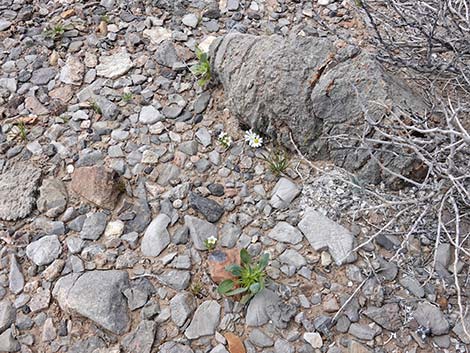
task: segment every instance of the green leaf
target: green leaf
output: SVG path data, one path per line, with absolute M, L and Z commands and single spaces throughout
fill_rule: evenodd
M 243 264 L 247 265 L 251 264 L 252 259 L 250 255 L 247 250 L 243 248 L 240 252 L 240 257 Z
M 258 265 L 260 271 L 264 270 L 267 266 L 269 261 L 269 253 L 264 253 L 261 258 Z
M 220 283 L 218 287 L 218 291 L 220 294 L 224 294 L 231 290 L 234 286 L 234 284 L 233 280 L 229 279 L 226 279 Z
M 261 289 L 261 287 L 260 283 L 256 283 L 252 284 L 249 288 L 250 292 L 254 294 L 258 293 Z
M 239 277 L 240 277 L 242 273 L 242 269 L 239 265 L 234 264 L 227 266 L 225 269 L 233 275 Z
M 248 289 L 249 288 L 241 287 L 225 293 L 226 295 L 230 296 L 235 295 L 246 292 Z

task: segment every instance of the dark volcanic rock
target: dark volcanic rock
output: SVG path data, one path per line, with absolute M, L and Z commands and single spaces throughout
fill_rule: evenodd
M 214 223 L 218 221 L 222 216 L 224 212 L 224 208 L 215 201 L 198 195 L 194 193 L 190 193 L 189 200 L 190 206 L 202 214 L 203 214 L 207 221 Z
M 212 43 L 210 56 L 213 75 L 223 84 L 229 107 L 242 123 L 291 147 L 289 132 L 304 154 L 311 158 L 333 160 L 337 165 L 358 173 L 359 179 L 376 184 L 385 178 L 388 183 L 394 183 L 396 179 L 383 173 L 377 160 L 389 168 L 409 175 L 417 166 L 414 159 L 396 156 L 390 151 L 374 150 L 374 158 L 370 157 L 368 150 L 359 140 L 364 134 L 373 139 L 377 133 L 368 125 L 362 110 L 367 110 L 367 119 L 376 122 L 398 107 L 414 113 L 422 113 L 426 110 L 423 101 L 402 81 L 386 72 L 375 59 L 358 48 L 350 46 L 338 50 L 329 38 L 292 36 L 285 38 L 278 36 L 257 36 L 232 33 L 219 38 Z M 338 140 L 332 136 L 345 136 Z

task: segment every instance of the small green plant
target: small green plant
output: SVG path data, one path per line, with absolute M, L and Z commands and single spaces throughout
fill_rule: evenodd
M 117 189 L 120 193 L 125 193 L 127 188 L 125 180 L 123 178 L 119 178 L 116 185 Z
M 96 113 L 101 115 L 102 114 L 102 110 L 101 109 L 97 103 L 98 102 L 93 101 L 91 103 L 90 101 L 90 106 Z
M 106 22 L 104 23 L 108 24 L 110 23 L 110 19 L 108 15 L 106 14 L 105 14 L 101 16 L 101 21 Z
M 210 251 L 214 250 L 217 242 L 217 238 L 213 237 L 215 236 L 210 236 L 210 237 L 204 240 L 204 244 L 207 250 Z
M 27 129 L 25 123 L 23 121 L 19 121 L 17 124 L 17 127 L 19 131 L 19 135 L 22 141 L 26 141 L 27 139 Z
M 225 132 L 221 132 L 218 137 L 218 142 L 226 149 L 227 149 L 231 146 L 232 142 L 232 138 Z
M 284 173 L 288 166 L 289 166 L 289 162 L 288 158 L 286 154 L 283 150 L 279 150 L 275 151 L 272 151 L 268 156 L 264 155 L 262 157 L 268 164 L 270 170 L 274 175 L 278 176 Z
M 191 68 L 191 72 L 198 78 L 198 83 L 201 87 L 206 85 L 210 81 L 211 77 L 211 72 L 209 59 L 208 54 L 204 52 L 198 47 L 196 47 L 196 55 L 199 62 Z
M 65 31 L 65 26 L 59 23 L 50 28 L 45 30 L 44 33 L 45 36 L 54 40 L 61 38 Z
M 130 103 L 133 99 L 133 94 L 131 92 L 127 92 L 122 95 L 122 100 L 126 103 Z
M 203 287 L 201 282 L 197 281 L 195 282 L 194 282 L 190 288 L 191 293 L 195 296 L 196 296 L 200 295 Z
M 243 295 L 240 301 L 242 304 L 246 304 L 253 296 L 260 292 L 265 288 L 266 276 L 266 272 L 265 270 L 269 260 L 269 254 L 267 253 L 263 254 L 257 264 L 254 264 L 252 258 L 246 249 L 241 249 L 240 254 L 241 262 L 241 266 L 234 264 L 226 267 L 226 270 L 232 274 L 236 278 L 235 280 L 227 279 L 221 282 L 218 287 L 218 292 L 224 295 L 231 296 L 241 294 Z

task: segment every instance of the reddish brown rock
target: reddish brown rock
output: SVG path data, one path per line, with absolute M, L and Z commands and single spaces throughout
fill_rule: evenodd
M 240 338 L 234 334 L 230 332 L 226 332 L 224 336 L 226 339 L 228 343 L 228 349 L 230 353 L 246 353 L 246 350 Z
M 71 189 L 77 194 L 88 201 L 93 203 L 100 207 L 107 209 L 114 209 L 116 203 L 119 195 L 118 185 L 118 181 L 116 178 L 114 173 L 109 172 L 102 166 L 92 166 L 90 167 L 81 167 L 76 169 L 72 176 Z
M 219 283 L 226 279 L 234 279 L 235 277 L 224 269 L 231 264 L 236 264 L 240 265 L 240 258 L 239 251 L 236 247 L 231 249 L 223 250 L 216 250 L 210 253 L 208 259 L 210 276 L 215 283 Z

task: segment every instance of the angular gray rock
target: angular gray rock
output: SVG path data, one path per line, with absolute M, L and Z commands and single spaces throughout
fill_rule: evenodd
M 136 329 L 132 332 L 124 336 L 122 343 L 125 351 L 129 352 L 150 353 L 152 349 L 155 340 L 157 327 L 157 322 L 148 320 L 144 320 L 139 323 Z
M 184 219 L 185 221 L 185 225 L 189 228 L 190 236 L 195 248 L 198 250 L 206 250 L 204 242 L 207 238 L 212 237 L 217 237 L 217 227 L 211 223 L 206 221 L 189 215 L 185 215 Z
M 283 177 L 278 181 L 272 191 L 271 196 L 270 204 L 275 208 L 282 209 L 288 208 L 290 204 L 300 192 L 299 187 L 293 182 L 289 179 Z
M 470 314 L 467 314 L 464 318 L 464 322 L 466 330 L 464 329 L 462 321 L 459 318 L 456 324 L 453 329 L 453 332 L 459 337 L 462 342 L 466 344 L 470 344 L 470 338 L 467 334 L 466 331 L 468 332 L 470 329 Z
M 367 110 L 369 119 L 376 121 L 389 113 L 389 106 L 393 112 L 399 107 L 418 113 L 426 111 L 423 100 L 395 75 L 388 74 L 372 56 L 351 45 L 337 50 L 332 39 L 312 36 L 259 36 L 231 33 L 217 39 L 212 43 L 210 51 L 212 73 L 223 85 L 226 99 L 232 112 L 243 124 L 248 125 L 258 131 L 287 144 L 291 149 L 290 133 L 301 151 L 310 158 L 332 160 L 338 165 L 347 169 L 360 172 L 360 179 L 376 183 L 386 176 L 375 160 L 371 159 L 366 148 L 361 148 L 357 136 L 362 136 L 365 128 L 373 139 L 374 131 L 368 127 L 363 113 L 362 106 Z M 395 157 L 393 153 L 378 150 L 374 155 L 389 168 L 410 174 L 413 170 L 415 160 L 404 157 Z M 334 136 L 346 136 L 347 140 L 330 138 Z M 357 98 L 357 91 L 361 96 L 361 102 Z M 389 146 L 388 150 L 394 150 L 395 146 Z
M 194 353 L 194 351 L 188 346 L 172 341 L 162 344 L 159 348 L 159 353 Z
M 97 75 L 112 79 L 115 79 L 127 73 L 134 65 L 131 59 L 129 53 L 122 51 L 110 56 L 100 56 L 100 64 L 96 67 Z
M 97 213 L 92 213 L 88 215 L 83 225 L 82 229 L 80 233 L 80 237 L 85 240 L 98 240 L 105 230 L 106 226 L 107 215 L 102 212 L 95 212 Z
M 139 117 L 139 121 L 144 124 L 153 124 L 163 119 L 163 114 L 154 107 L 150 105 L 142 107 Z
M 251 326 L 258 327 L 263 325 L 268 322 L 270 318 L 269 314 L 270 312 L 269 307 L 275 307 L 280 305 L 281 301 L 278 295 L 274 292 L 269 289 L 265 289 L 253 297 L 249 303 L 246 313 L 245 321 L 247 326 Z
M 55 285 L 53 291 L 53 295 L 62 309 L 71 314 L 79 314 L 93 321 L 104 328 L 116 334 L 122 334 L 128 330 L 129 318 L 126 299 L 123 294 L 124 290 L 129 287 L 128 272 L 113 270 L 100 271 L 96 270 L 79 274 L 70 274 L 59 279 Z
M 62 248 L 59 240 L 58 239 L 57 235 L 52 235 L 48 236 L 45 236 L 29 244 L 26 248 L 26 254 L 30 260 L 39 266 L 51 264 L 56 258 L 58 258 L 62 251 Z
M 13 336 L 11 328 L 9 328 L 0 334 L 0 351 L 3 352 L 16 352 L 20 350 L 20 344 Z
M 171 68 L 172 68 L 174 64 L 178 61 L 178 55 L 175 48 L 173 44 L 170 40 L 165 40 L 167 41 L 164 41 L 159 45 L 157 50 L 155 54 L 155 59 L 158 64 Z
M 169 245 L 170 241 L 170 236 L 168 232 L 167 227 L 170 222 L 170 218 L 165 214 L 159 214 L 149 225 L 146 230 L 142 239 L 141 250 L 144 256 L 157 256 Z
M 328 249 L 335 262 L 338 266 L 347 263 L 355 261 L 356 257 L 356 254 L 350 252 L 354 249 L 354 237 L 347 229 L 311 208 L 308 208 L 305 213 L 301 221 L 299 222 L 298 227 L 306 237 L 310 244 L 316 251 Z
M 6 300 L 2 300 L 1 302 L 0 300 L 0 333 L 4 331 L 11 326 L 11 324 L 15 322 L 16 318 L 16 310 L 12 303 L 10 301 Z
M 194 193 L 190 193 L 189 198 L 189 203 L 191 207 L 201 213 L 205 217 L 208 222 L 214 223 L 218 221 L 222 216 L 224 212 L 224 208 L 215 201 L 205 197 L 200 196 Z
M 273 346 L 274 342 L 271 338 L 264 333 L 264 332 L 257 328 L 253 329 L 249 336 L 249 339 L 251 343 L 258 347 L 263 348 L 269 347 Z
M 363 311 L 363 314 L 368 317 L 375 322 L 385 329 L 390 331 L 395 332 L 403 325 L 400 314 L 401 311 L 399 305 L 395 303 L 390 303 L 384 305 L 380 307 L 369 306 L 366 310 Z
M 302 241 L 303 237 L 302 233 L 296 228 L 286 222 L 280 221 L 282 222 L 277 223 L 275 227 L 266 235 L 273 239 L 285 243 L 296 244 Z
M 185 336 L 189 339 L 196 339 L 204 336 L 213 335 L 219 323 L 220 317 L 220 312 L 221 308 L 217 301 L 211 300 L 202 303 L 197 309 L 189 326 L 185 331 Z
M 37 207 L 39 211 L 45 213 L 49 217 L 56 217 L 65 211 L 67 205 L 68 197 L 67 191 L 63 182 L 59 179 L 54 178 L 44 179 L 40 188 L 39 189 L 40 195 L 37 201 Z
M 194 297 L 190 293 L 186 292 L 181 292 L 183 293 L 178 293 L 170 300 L 171 318 L 174 323 L 179 327 L 183 326 L 186 321 L 191 315 L 194 311 L 196 307 L 196 303 Z
M 412 277 L 408 276 L 403 276 L 405 277 L 400 278 L 399 283 L 404 287 L 411 293 L 417 297 L 420 298 L 424 297 L 425 293 L 424 289 L 420 283 L 419 281 Z
M 14 294 L 18 294 L 23 290 L 25 281 L 24 282 L 24 277 L 22 273 L 21 268 L 16 259 L 16 255 L 12 254 L 10 256 L 9 283 L 9 287 L 10 291 Z
M 35 168 L 32 164 L 20 163 L 16 163 L 0 175 L 0 219 L 10 221 L 8 220 L 14 221 L 28 216 L 32 210 L 36 200 L 35 195 L 41 174 L 39 169 Z
M 101 349 L 107 348 L 106 347 L 106 343 L 100 338 L 96 336 L 91 336 L 91 337 L 81 340 L 76 341 L 70 348 L 69 353 L 94 353 L 98 352 L 102 353 Z M 115 353 L 113 352 L 106 352 L 109 353 Z
M 419 302 L 416 309 L 413 313 L 413 316 L 420 325 L 431 330 L 431 332 L 434 336 L 438 336 L 443 335 L 448 333 L 450 328 L 449 324 L 444 315 L 438 307 L 431 304 L 427 302 Z
M 362 325 L 357 323 L 353 323 L 349 328 L 349 334 L 350 334 L 360 339 L 368 341 L 373 339 L 376 336 L 381 333 L 381 331 L 380 327 L 376 326 L 373 328 L 367 325 Z
M 164 284 L 178 291 L 186 289 L 189 285 L 191 275 L 189 271 L 171 270 L 165 272 L 160 275 L 158 275 L 158 279 Z

